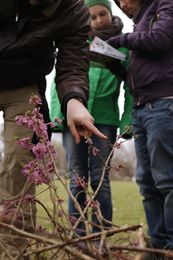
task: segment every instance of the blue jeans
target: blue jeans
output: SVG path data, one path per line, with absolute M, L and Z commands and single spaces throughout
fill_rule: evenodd
M 70 189 L 72 193 L 77 199 L 82 209 L 84 209 L 86 205 L 86 194 L 81 186 L 77 185 L 76 181 L 76 177 L 75 173 L 79 174 L 80 178 L 85 178 L 85 182 L 88 183 L 90 177 L 91 186 L 94 192 L 99 184 L 103 169 L 104 164 L 109 155 L 112 148 L 111 145 L 115 142 L 116 136 L 116 127 L 108 125 L 95 125 L 99 130 L 108 137 L 108 141 L 102 140 L 94 135 L 92 136 L 93 146 L 97 147 L 100 151 L 102 159 L 98 156 L 94 156 L 86 144 L 84 139 L 81 140 L 80 144 L 76 144 L 74 139 L 71 134 L 68 128 L 66 128 L 63 137 L 64 146 L 66 151 L 68 167 L 68 171 L 70 172 Z M 95 199 L 99 202 L 102 215 L 107 220 L 112 221 L 112 205 L 110 184 L 109 177 L 109 170 L 107 170 L 102 184 L 100 189 Z M 75 207 L 70 197 L 69 199 L 69 215 L 79 218 L 79 212 Z M 97 232 L 101 230 L 97 225 L 101 225 L 95 213 L 93 211 L 92 217 L 92 221 L 96 226 L 93 225 L 92 232 Z M 80 236 L 85 235 L 85 231 L 84 224 L 81 222 L 78 226 L 76 231 Z M 107 223 L 103 223 L 103 226 L 110 227 L 111 225 Z
M 173 99 L 160 99 L 154 102 L 145 104 L 143 107 L 134 109 L 133 114 L 133 125 L 137 158 L 137 174 L 136 179 L 141 193 L 144 198 L 143 202 L 149 230 L 153 247 L 163 248 L 165 247 L 173 249 Z

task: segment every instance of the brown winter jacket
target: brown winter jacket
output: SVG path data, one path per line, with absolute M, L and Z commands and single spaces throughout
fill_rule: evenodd
M 58 49 L 58 53 L 56 65 L 57 74 L 56 79 L 60 101 L 64 102 L 73 96 L 82 98 L 86 102 L 88 95 L 88 43 L 87 43 L 89 27 L 89 15 L 88 11 L 84 6 L 83 1 L 79 0 L 44 0 L 40 1 L 36 0 L 0 0 L 0 90 L 9 88 L 14 88 L 39 82 L 52 70 L 55 61 L 56 53 L 56 49 Z

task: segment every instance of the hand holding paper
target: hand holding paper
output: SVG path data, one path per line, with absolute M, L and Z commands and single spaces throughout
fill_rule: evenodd
M 116 37 L 112 37 L 109 39 L 107 41 L 108 44 L 115 48 L 117 48 L 121 47 L 120 42 L 120 37 L 118 36 Z
M 95 37 L 90 45 L 90 52 L 97 53 L 99 56 L 99 54 L 103 56 L 115 59 L 121 60 L 125 60 L 126 56 L 125 54 L 114 48 L 106 42 L 102 40 L 98 37 Z M 119 37 L 113 37 L 115 38 L 110 38 L 110 41 L 113 45 L 113 40 Z
M 93 41 L 90 46 L 90 58 L 93 62 L 94 61 L 104 64 L 105 67 L 107 68 L 114 74 L 118 77 L 125 81 L 127 77 L 127 73 L 126 69 L 121 63 L 122 60 L 123 62 L 126 58 L 126 55 L 118 50 L 109 45 L 108 43 L 102 40 L 98 37 L 95 37 Z M 113 38 L 109 38 L 113 40 L 111 40 L 112 42 L 115 38 L 119 38 L 117 37 L 115 37 Z

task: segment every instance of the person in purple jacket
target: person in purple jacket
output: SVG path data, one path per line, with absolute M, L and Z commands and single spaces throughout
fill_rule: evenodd
M 114 0 L 117 4 L 129 17 L 133 19 L 135 25 L 134 32 L 125 34 L 108 39 L 108 43 L 116 48 L 120 47 L 125 47 L 131 50 L 131 54 L 129 70 L 129 83 L 135 99 L 135 103 L 133 113 L 133 130 L 135 138 L 135 145 L 137 157 L 137 170 L 136 179 L 141 193 L 144 198 L 143 202 L 147 220 L 152 247 L 173 250 L 173 0 Z M 140 259 L 167 259 L 160 255 L 148 254 L 144 254 Z

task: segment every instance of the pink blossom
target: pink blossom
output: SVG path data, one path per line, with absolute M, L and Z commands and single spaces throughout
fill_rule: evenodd
M 39 235 L 41 233 L 48 230 L 47 229 L 47 228 L 44 227 L 40 225 L 39 225 L 37 226 L 36 227 L 36 233 L 37 231 Z
M 52 128 L 55 128 L 56 126 L 54 122 L 50 122 L 46 124 L 48 125 Z
M 85 177 L 80 177 L 79 174 L 76 174 L 75 177 L 75 182 L 77 186 L 82 187 L 85 189 L 88 187 L 88 183 L 85 181 Z
M 121 143 L 116 142 L 114 145 L 114 148 L 119 149 L 121 148 Z
M 16 213 L 16 201 L 12 200 L 8 201 L 7 199 L 7 201 L 3 201 L 3 202 L 0 206 L 1 210 L 0 211 L 0 218 L 3 218 L 15 215 Z M 15 216 L 18 217 L 19 217 L 19 213 Z
M 29 117 L 26 117 L 26 119 L 27 121 L 25 125 L 23 123 L 23 127 L 24 126 L 27 128 L 32 130 L 33 132 L 35 128 L 35 120 L 34 122 L 33 118 Z
M 58 197 L 57 204 L 59 204 L 60 205 L 64 203 L 64 200 L 59 198 Z
M 35 124 L 35 126 L 34 130 L 38 138 L 42 138 L 44 140 L 48 140 L 48 136 L 47 127 L 44 123 L 45 122 L 40 121 L 39 124 Z
M 62 120 L 58 117 L 57 116 L 54 120 L 54 122 L 58 123 L 58 125 L 62 125 L 63 120 Z
M 33 113 L 26 113 L 23 117 L 23 115 L 16 116 L 15 120 L 16 120 L 17 125 L 20 125 L 32 130 L 34 132 L 35 132 L 38 138 L 41 138 L 45 140 L 48 140 L 47 126 L 44 122 L 43 115 L 39 112 L 39 108 L 35 108 L 32 112 Z
M 40 121 L 44 122 L 44 120 L 43 116 L 40 112 L 40 108 L 39 107 L 35 107 L 32 111 L 31 116 L 35 122 L 36 119 L 36 121 Z
M 36 95 L 32 95 L 29 102 L 37 107 L 34 108 L 32 112 L 26 112 L 24 116 L 20 115 L 16 117 L 16 123 L 19 125 L 24 126 L 32 130 L 36 135 L 39 141 L 36 145 L 31 143 L 31 138 L 27 137 L 17 141 L 21 146 L 31 150 L 34 156 L 35 156 L 35 160 L 32 161 L 25 165 L 22 170 L 22 174 L 32 183 L 38 185 L 42 183 L 48 184 L 54 177 L 53 173 L 55 172 L 54 163 L 51 159 L 55 159 L 56 152 L 52 144 L 48 139 L 47 123 L 45 125 L 43 116 L 40 112 L 40 108 L 37 106 L 41 104 L 40 98 Z M 50 155 L 50 160 L 49 158 Z
M 60 217 L 63 217 L 63 211 L 62 210 L 58 210 L 57 214 L 59 218 Z
M 118 166 L 114 166 L 113 169 L 116 171 L 120 171 L 120 169 L 125 168 L 121 165 L 116 165 Z
M 39 142 L 40 143 L 38 143 L 32 147 L 32 151 L 34 155 L 35 155 L 37 159 L 43 159 L 45 154 L 47 153 L 47 146 L 46 148 L 45 144 L 43 144 Z
M 17 138 L 16 144 L 18 144 L 24 148 L 26 148 L 30 150 L 31 150 L 33 145 L 31 143 L 31 138 L 29 137 L 24 137 L 26 138 L 18 139 Z
M 46 166 L 48 172 L 51 173 L 55 172 L 54 162 L 51 160 L 49 160 Z
M 24 126 L 30 129 L 32 129 L 34 125 L 34 122 L 32 118 L 31 120 L 31 117 L 27 115 L 18 115 L 20 116 L 16 116 L 15 120 L 16 120 L 17 125 Z
M 50 141 L 47 141 L 46 144 L 48 148 L 48 150 L 52 157 L 55 159 L 56 155 L 56 151 L 55 151 L 54 147 Z
M 90 207 L 93 209 L 97 210 L 100 206 L 100 203 L 96 200 L 91 200 L 93 201 L 87 200 L 85 202 L 86 206 L 89 202 L 90 203 Z
M 35 196 L 30 194 L 26 194 L 22 199 L 22 203 L 26 203 L 28 206 L 28 203 L 32 203 L 35 202 Z
M 95 157 L 96 156 L 100 153 L 100 150 L 97 148 L 93 146 L 92 149 L 92 153 Z
M 74 225 L 76 223 L 77 219 L 75 216 L 69 216 L 69 220 L 72 225 Z
M 31 104 L 35 104 L 33 105 L 37 106 L 42 104 L 40 97 L 38 95 L 34 95 L 34 94 L 30 97 L 29 102 Z
M 93 144 L 92 139 L 88 137 L 87 139 L 86 137 L 85 143 L 89 144 L 91 146 Z
M 23 175 L 27 177 L 28 180 L 32 183 L 37 185 L 42 184 L 47 184 L 51 181 L 53 177 L 52 174 L 47 173 L 45 170 L 40 167 L 39 166 L 36 160 L 34 160 L 30 162 L 23 167 L 22 171 L 21 171 Z
M 16 116 L 15 120 L 16 120 L 17 125 L 23 126 L 27 128 L 32 130 L 33 132 L 35 128 L 35 121 L 30 116 L 26 115 L 25 116 L 21 115 L 20 116 Z
M 90 205 L 90 207 L 94 210 L 98 210 L 100 207 L 100 203 L 98 201 L 94 200 L 93 200 Z

